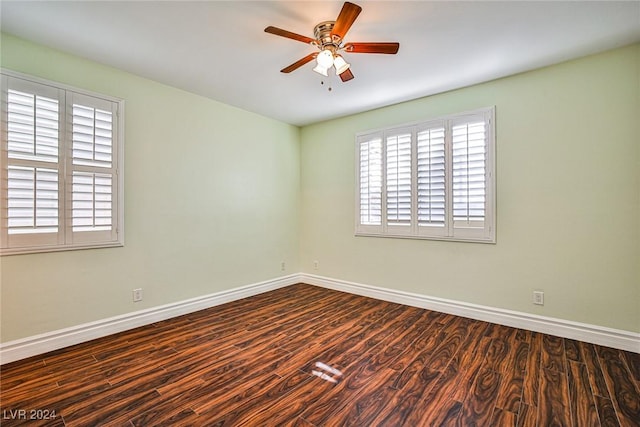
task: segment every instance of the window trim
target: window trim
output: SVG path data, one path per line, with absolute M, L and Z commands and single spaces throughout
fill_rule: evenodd
M 355 219 L 354 228 L 356 237 L 372 237 L 395 238 L 496 244 L 496 155 L 495 106 L 491 106 L 452 114 L 446 115 L 355 133 Z M 417 151 L 416 134 L 421 130 L 432 127 L 434 123 L 452 123 L 460 122 L 464 117 L 484 115 L 485 119 L 487 136 L 485 164 L 485 190 L 486 194 L 485 211 L 485 227 L 476 229 L 461 236 L 456 236 L 454 231 L 449 229 L 453 226 L 453 214 L 451 209 L 447 210 L 445 220 L 444 233 L 425 234 L 427 227 L 417 227 Z M 387 219 L 386 202 L 387 185 L 386 180 L 386 139 L 389 134 L 393 134 L 403 130 L 408 130 L 412 131 L 411 184 L 411 211 L 412 221 L 408 231 L 403 230 L 399 232 L 395 229 L 399 226 L 389 226 Z M 382 140 L 382 160 L 381 225 L 361 225 L 361 207 L 360 146 L 363 138 L 376 135 Z M 448 149 L 445 155 L 445 163 L 447 168 L 451 167 L 451 153 Z M 444 202 L 451 208 L 452 200 L 450 196 Z M 447 186 L 452 184 L 447 180 Z M 448 188 L 446 193 L 451 195 Z M 458 226 L 459 230 L 465 229 Z
M 60 139 L 58 163 L 57 167 L 59 180 L 59 218 L 58 243 L 54 245 L 40 245 L 16 247 L 0 247 L 0 256 L 88 249 L 115 247 L 124 247 L 125 226 L 124 221 L 124 169 L 125 133 L 124 129 L 125 103 L 123 99 L 95 92 L 4 68 L 0 68 L 2 99 L 0 108 L 3 134 L 0 140 L 0 179 L 7 183 L 8 163 L 8 147 L 6 107 L 7 93 L 6 78 L 20 79 L 34 84 L 47 86 L 59 91 L 63 91 L 64 105 L 60 105 L 59 130 Z M 114 143 L 113 148 L 114 173 L 116 181 L 113 188 L 114 194 L 113 202 L 116 206 L 114 210 L 114 229 L 112 234 L 116 237 L 110 241 L 84 241 L 80 239 L 74 243 L 67 238 L 72 228 L 69 209 L 71 193 L 69 189 L 72 184 L 67 180 L 74 168 L 68 169 L 69 155 L 71 144 L 67 141 L 69 120 L 67 103 L 70 93 L 82 95 L 116 104 L 116 114 L 114 118 L 117 123 L 113 132 Z M 0 234 L 4 240 L 7 235 L 6 195 L 3 190 L 0 195 L 3 199 L 2 208 L 0 215 Z

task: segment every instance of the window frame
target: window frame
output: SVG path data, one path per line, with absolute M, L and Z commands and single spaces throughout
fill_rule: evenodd
M 1 108 L 2 134 L 0 138 L 0 178 L 3 182 L 0 186 L 0 235 L 2 239 L 0 246 L 0 256 L 124 246 L 124 131 L 125 103 L 123 99 L 90 91 L 42 78 L 6 69 L 0 68 L 1 88 Z M 21 238 L 9 239 L 8 226 L 8 171 L 10 166 L 30 163 L 8 158 L 8 110 L 7 101 L 9 88 L 13 88 L 17 80 L 17 86 L 33 87 L 34 94 L 42 96 L 43 91 L 58 92 L 58 152 L 57 163 L 45 164 L 41 167 L 58 170 L 58 221 L 57 232 L 47 233 L 24 233 Z M 72 155 L 73 147 L 72 111 L 74 98 L 91 100 L 93 109 L 98 105 L 111 105 L 113 125 L 112 132 L 112 167 L 103 169 L 103 173 L 112 174 L 112 198 L 111 231 L 87 231 L 73 232 L 72 216 L 73 196 L 72 174 L 76 171 L 90 168 L 73 165 Z M 33 161 L 29 167 L 33 166 L 38 161 Z M 13 239 L 15 244 L 9 246 Z M 99 173 L 99 168 L 93 168 Z
M 496 166 L 495 157 L 496 147 L 495 124 L 495 105 L 469 111 L 371 130 L 358 132 L 355 137 L 355 236 L 400 238 L 496 244 Z M 484 180 L 484 218 L 483 227 L 463 227 L 455 225 L 453 207 L 453 174 L 452 170 L 453 154 L 453 127 L 460 123 L 469 122 L 484 117 L 485 135 Z M 418 226 L 418 134 L 426 129 L 435 129 L 439 125 L 444 126 L 445 152 L 445 218 L 443 227 Z M 411 220 L 408 226 L 391 225 L 387 219 L 387 137 L 403 133 L 411 133 Z M 375 139 L 381 139 L 381 181 L 380 224 L 363 224 L 361 216 L 361 183 L 361 145 Z

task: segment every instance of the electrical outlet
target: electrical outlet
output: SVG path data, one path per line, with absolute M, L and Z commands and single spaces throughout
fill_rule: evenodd
M 533 304 L 540 305 L 544 305 L 544 292 L 542 291 L 533 291 Z
M 138 302 L 142 301 L 143 297 L 143 292 L 142 288 L 137 288 L 132 291 L 133 297 L 133 302 Z
M 285 271 L 286 267 L 285 261 L 282 261 L 281 264 L 281 271 Z
M 319 263 L 316 259 L 313 263 L 313 266 L 314 270 L 318 270 L 319 268 Z

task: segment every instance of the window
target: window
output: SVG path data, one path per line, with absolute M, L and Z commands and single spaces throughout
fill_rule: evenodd
M 2 70 L 2 100 L 1 201 L 0 218 L 2 242 L 0 248 L 1 254 L 11 254 L 112 246 L 121 246 L 123 242 L 123 197 L 122 184 L 123 126 L 120 114 L 123 108 L 123 101 L 102 95 L 98 95 L 16 73 Z
M 356 138 L 357 196 L 356 235 L 399 237 L 486 242 L 495 243 L 494 153 L 495 149 L 494 123 L 495 109 L 493 107 L 413 124 L 358 134 Z

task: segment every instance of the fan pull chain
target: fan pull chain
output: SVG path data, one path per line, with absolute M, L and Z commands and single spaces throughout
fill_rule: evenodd
M 332 77 L 333 76 L 329 75 L 327 85 L 328 85 L 327 89 L 330 93 L 332 91 L 332 87 L 331 82 Z M 321 85 L 324 85 L 325 83 L 324 79 L 322 77 L 321 79 Z

